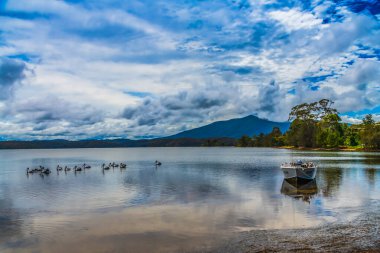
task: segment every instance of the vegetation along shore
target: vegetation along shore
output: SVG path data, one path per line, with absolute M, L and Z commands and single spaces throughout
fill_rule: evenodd
M 241 122 L 254 122 L 254 124 L 248 124 L 244 126 L 244 131 L 249 131 L 253 126 L 259 129 L 265 126 L 267 133 L 254 134 L 250 136 L 247 134 L 239 138 L 230 136 L 241 136 L 232 134 L 231 129 L 236 129 L 236 126 L 228 129 L 223 125 L 212 124 L 207 126 L 209 130 L 197 135 L 196 133 L 187 137 L 190 132 L 198 132 L 206 127 L 191 130 L 172 136 L 160 138 L 135 140 L 127 139 L 78 140 L 78 141 L 61 140 L 7 141 L 0 141 L 0 149 L 34 149 L 79 148 L 111 148 L 134 147 L 202 147 L 225 146 L 250 147 L 271 147 L 293 149 L 328 151 L 380 151 L 380 123 L 375 121 L 371 114 L 365 116 L 360 124 L 351 124 L 343 123 L 337 110 L 332 107 L 333 102 L 327 99 L 323 99 L 319 101 L 311 103 L 304 103 L 293 107 L 289 115 L 290 126 L 285 122 L 273 122 L 262 120 L 254 116 L 250 116 L 240 119 L 235 120 L 234 124 L 241 124 Z M 215 137 L 204 137 L 205 132 Z M 227 123 L 229 121 L 217 123 Z
M 271 133 L 255 135 L 251 137 L 244 135 L 237 142 L 237 146 L 242 147 L 278 147 L 323 150 L 365 151 L 372 151 L 380 149 L 380 123 L 375 121 L 371 114 L 366 115 L 363 119 L 361 124 L 351 124 L 343 123 L 337 110 L 332 107 L 333 102 L 327 99 L 323 99 L 319 101 L 311 103 L 304 103 L 293 107 L 289 115 L 289 121 L 292 121 L 289 129 L 283 134 L 278 127 L 274 127 Z

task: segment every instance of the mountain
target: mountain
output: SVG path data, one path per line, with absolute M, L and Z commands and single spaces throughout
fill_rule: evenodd
M 237 138 L 239 138 L 243 135 L 253 136 L 254 134 L 267 133 L 271 132 L 273 127 L 278 126 L 283 133 L 289 128 L 290 122 L 274 122 L 259 118 L 251 115 L 247 117 L 215 122 L 208 125 L 179 133 L 168 137 L 153 139 L 132 140 L 128 139 L 100 140 L 86 140 L 72 141 L 64 140 L 20 141 L 0 141 L 0 149 L 33 149 L 76 148 L 100 148 L 133 147 L 186 147 L 209 146 L 234 146 Z
M 275 122 L 259 118 L 255 116 L 251 115 L 246 117 L 234 119 L 223 121 L 219 121 L 197 128 L 189 130 L 167 137 L 166 138 L 174 139 L 179 138 L 195 138 L 199 139 L 206 138 L 218 138 L 222 137 L 235 138 L 239 138 L 244 135 L 253 136 L 251 135 L 263 133 L 265 134 L 270 133 L 275 126 L 279 127 L 283 133 L 289 128 L 291 122 Z

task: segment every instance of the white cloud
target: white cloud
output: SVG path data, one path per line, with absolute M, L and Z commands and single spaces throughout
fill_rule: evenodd
M 289 32 L 302 29 L 311 29 L 316 27 L 322 24 L 322 19 L 315 17 L 312 13 L 308 12 L 302 12 L 301 10 L 295 9 L 290 9 L 283 11 L 284 10 L 273 11 L 269 13 L 269 16 L 275 20 L 276 20 L 286 27 L 285 28 L 289 31 Z
M 93 2 L 91 8 L 84 4 L 70 4 L 63 1 L 21 0 L 9 0 L 5 9 L 28 14 L 28 19 L 14 15 L 0 17 L 1 26 L 0 57 L 30 57 L 26 64 L 35 74 L 25 75 L 22 84 L 12 90 L 13 97 L 0 105 L 2 115 L 0 131 L 7 136 L 14 138 L 19 136 L 35 138 L 52 137 L 84 138 L 96 136 L 119 136 L 128 137 L 148 135 L 165 135 L 218 120 L 253 114 L 273 120 L 286 120 L 289 109 L 297 103 L 309 102 L 323 98 L 336 99 L 336 105 L 341 112 L 355 111 L 373 107 L 379 103 L 379 65 L 376 59 L 359 59 L 356 52 L 374 52 L 371 47 L 376 47 L 379 34 L 378 23 L 373 17 L 350 12 L 343 8 L 335 10 L 345 17 L 339 22 L 322 24 L 323 14 L 333 3 L 325 3 L 312 10 L 305 10 L 300 7 L 267 7 L 278 5 L 275 1 L 252 1 L 241 8 L 240 1 L 233 4 L 223 1 L 204 1 L 196 4 L 188 2 L 157 1 L 148 3 L 141 1 L 130 1 L 113 5 L 109 1 Z M 320 88 L 312 91 L 305 77 L 330 76 L 316 83 Z M 129 119 L 119 118 L 123 111 L 136 108 L 141 112 L 139 117 Z M 197 111 L 196 103 L 215 103 L 215 106 Z M 127 92 L 145 92 L 145 99 Z M 152 125 L 139 123 L 150 122 L 157 122 Z M 181 100 L 180 94 L 188 94 Z M 275 85 L 270 85 L 271 80 L 275 80 Z
M 325 57 L 332 54 L 339 53 L 343 52 L 349 49 L 353 46 L 355 42 L 359 42 L 366 39 L 366 37 L 371 37 L 372 30 L 376 27 L 377 21 L 370 17 L 365 15 L 357 14 L 350 14 L 343 22 L 333 23 L 322 27 L 322 28 L 318 36 L 312 45 L 317 52 L 322 56 Z
M 354 118 L 346 115 L 342 115 L 344 116 L 341 116 L 342 122 L 348 123 L 351 124 L 358 124 L 362 123 L 362 120 L 357 118 Z

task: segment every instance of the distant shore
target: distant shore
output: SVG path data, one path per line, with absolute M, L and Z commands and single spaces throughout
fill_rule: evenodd
M 192 138 L 167 138 L 145 139 L 136 140 L 126 139 L 115 139 L 93 140 L 78 140 L 74 141 L 66 140 L 43 140 L 23 141 L 19 140 L 15 141 L 0 141 L 0 149 L 54 149 L 77 148 L 116 148 L 139 147 L 210 147 L 217 146 L 221 147 L 226 146 L 235 146 L 236 139 L 230 138 L 222 138 L 206 138 L 202 139 Z
M 19 141 L 0 141 L 0 149 L 56 149 L 79 148 L 117 148 L 140 147 L 237 147 L 237 140 L 232 138 L 223 137 L 219 138 L 207 138 L 203 139 L 187 138 L 177 138 L 173 139 L 167 138 L 133 140 L 127 139 L 91 140 L 81 140 L 75 141 L 63 140 Z M 312 148 L 288 146 L 274 146 L 265 148 L 289 149 L 292 150 L 315 151 L 336 151 L 359 152 L 380 152 L 380 150 L 368 149 L 360 147 L 349 147 L 327 148 Z M 246 146 L 241 148 L 247 148 Z

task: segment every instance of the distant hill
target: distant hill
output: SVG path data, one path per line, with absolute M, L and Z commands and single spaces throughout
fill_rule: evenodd
M 271 132 L 273 127 L 278 126 L 284 133 L 289 127 L 290 123 L 286 122 L 274 122 L 266 120 L 253 116 L 246 116 L 248 117 L 215 122 L 208 125 L 179 133 L 168 137 L 153 139 L 132 140 L 128 139 L 102 140 L 81 140 L 77 141 L 59 140 L 25 141 L 0 141 L 0 149 L 43 149 L 66 148 L 100 148 L 123 147 L 186 147 L 209 146 L 234 146 L 237 138 L 239 138 L 243 135 L 247 135 L 251 136 L 255 134 L 266 133 Z
M 223 121 L 219 121 L 197 128 L 189 130 L 167 137 L 166 138 L 174 139 L 179 138 L 195 138 L 199 139 L 206 138 L 217 138 L 224 137 L 237 139 L 244 135 L 253 136 L 251 135 L 263 133 L 265 134 L 270 133 L 275 126 L 280 128 L 283 133 L 288 130 L 291 122 L 275 122 L 259 118 L 255 116 L 251 115 L 246 117 L 234 119 Z
M 127 139 L 105 140 L 82 140 L 78 141 L 56 140 L 34 141 L 0 141 L 0 149 L 53 149 L 76 148 L 110 148 L 133 147 L 190 147 L 213 146 L 235 146 L 235 140 L 231 138 L 209 138 L 205 139 L 185 138 L 167 139 L 161 138 L 159 139 L 154 139 L 132 140 Z

